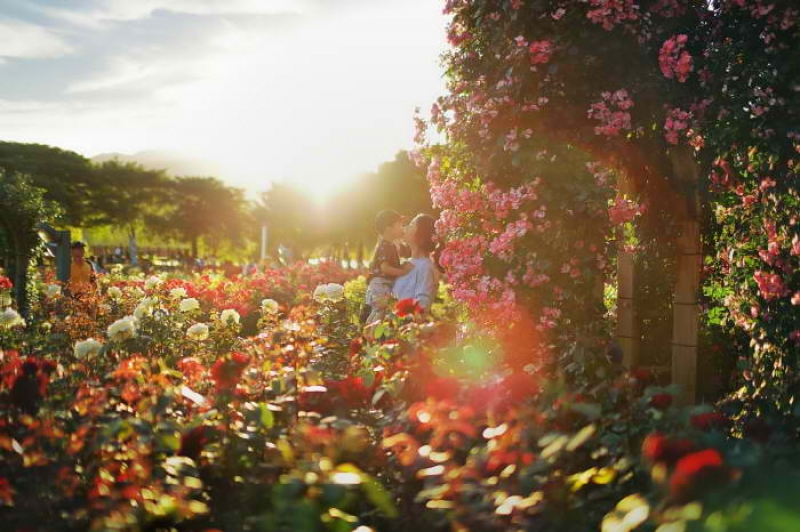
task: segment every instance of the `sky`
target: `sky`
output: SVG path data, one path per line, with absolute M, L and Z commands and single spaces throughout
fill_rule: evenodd
M 130 154 L 153 149 L 208 163 L 224 181 L 252 192 L 267 189 L 272 181 L 293 182 L 321 196 L 413 145 L 413 113 L 416 106 L 426 110 L 445 89 L 438 57 L 445 49 L 443 1 L 431 0 L 0 0 L 0 140 L 50 144 L 91 156 L 111 152 Z

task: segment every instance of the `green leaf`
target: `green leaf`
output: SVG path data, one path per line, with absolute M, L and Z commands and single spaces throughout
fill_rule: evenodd
M 261 423 L 264 428 L 269 429 L 274 426 L 274 416 L 266 403 L 260 403 L 259 408 L 260 414 L 259 419 Z
M 399 513 L 392 499 L 391 495 L 382 485 L 377 479 L 365 474 L 363 476 L 362 487 L 369 501 L 389 518 L 394 518 L 398 517 Z

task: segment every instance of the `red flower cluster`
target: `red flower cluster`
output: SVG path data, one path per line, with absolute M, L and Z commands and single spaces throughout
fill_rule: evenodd
M 725 464 L 722 456 L 716 449 L 708 449 L 686 455 L 678 461 L 669 483 L 670 493 L 676 500 L 685 501 L 693 499 L 707 490 L 727 484 L 733 477 L 733 470 Z
M 404 317 L 410 315 L 415 315 L 423 313 L 423 309 L 415 299 L 411 298 L 406 298 L 398 301 L 395 307 L 395 313 L 400 317 Z
M 649 404 L 650 406 L 659 410 L 666 410 L 672 405 L 673 401 L 673 396 L 668 393 L 661 393 L 653 395 L 650 399 Z
M 708 431 L 714 429 L 720 429 L 724 428 L 729 424 L 729 420 L 724 416 L 717 412 L 709 412 L 695 415 L 690 418 L 690 423 L 692 427 L 702 431 Z
M 11 280 L 7 277 L 0 275 L 0 291 L 10 290 L 13 288 L 13 284 Z
M 218 393 L 228 392 L 234 389 L 239 382 L 243 372 L 250 361 L 250 357 L 244 353 L 235 352 L 228 358 L 219 358 L 213 365 L 210 371 L 212 379 L 215 384 L 215 388 Z
M 685 455 L 696 450 L 696 446 L 694 442 L 690 440 L 682 438 L 678 439 L 670 438 L 659 432 L 654 432 L 646 437 L 642 446 L 642 453 L 646 460 L 655 463 L 664 463 L 668 465 L 672 465 Z

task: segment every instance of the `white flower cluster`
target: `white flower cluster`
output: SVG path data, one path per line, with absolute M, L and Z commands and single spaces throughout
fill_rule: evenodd
M 313 294 L 313 299 L 318 302 L 337 302 L 344 298 L 344 288 L 342 285 L 334 283 L 330 283 L 328 284 L 322 284 L 316 287 Z
M 9 307 L 4 311 L 0 314 L 0 328 L 4 328 L 9 329 L 15 327 L 21 326 L 25 326 L 26 322 L 19 313 L 12 308 Z
M 119 300 L 122 296 L 123 295 L 122 291 L 119 287 L 115 286 L 110 286 L 107 291 L 107 295 L 113 300 Z
M 226 309 L 221 312 L 220 316 L 220 320 L 227 325 L 236 324 L 240 324 L 240 314 L 236 310 L 232 309 Z
M 276 315 L 279 311 L 279 306 L 278 302 L 272 299 L 264 299 L 261 303 L 261 308 L 262 314 L 267 315 Z
M 150 276 L 145 282 L 143 287 L 147 290 L 152 290 L 157 288 L 164 282 L 161 278 L 157 276 Z
M 199 301 L 194 298 L 187 298 L 182 300 L 179 304 L 179 310 L 182 312 L 190 312 L 194 311 L 199 310 L 200 306 Z
M 170 290 L 169 294 L 170 298 L 175 300 L 179 299 L 183 299 L 187 297 L 187 292 L 185 288 L 181 287 L 177 287 Z
M 202 323 L 196 323 L 187 329 L 186 334 L 187 338 L 197 341 L 201 341 L 207 339 L 209 335 L 209 328 L 206 324 Z
M 77 359 L 86 359 L 95 356 L 99 353 L 103 346 L 101 342 L 93 338 L 89 338 L 75 343 L 74 348 L 74 354 Z
M 122 341 L 131 338 L 135 335 L 137 330 L 136 319 L 134 316 L 126 316 L 116 321 L 109 326 L 107 332 L 108 336 L 111 341 Z
M 56 284 L 49 284 L 45 286 L 44 291 L 45 295 L 49 298 L 53 298 L 61 294 L 62 290 L 61 286 Z

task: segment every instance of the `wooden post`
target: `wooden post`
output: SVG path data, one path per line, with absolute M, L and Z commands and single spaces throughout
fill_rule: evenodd
M 672 366 L 672 382 L 680 386 L 680 403 L 685 404 L 693 404 L 697 397 L 697 377 L 698 325 L 700 309 L 698 298 L 700 285 L 701 253 L 700 224 L 696 221 L 683 221 L 681 225 L 681 233 L 677 241 L 677 276 L 674 290 L 673 311 Z
M 625 250 L 624 245 L 625 238 L 624 229 L 620 227 L 617 232 L 617 339 L 623 354 L 623 363 L 626 368 L 631 368 L 638 365 L 641 335 L 634 297 L 636 280 L 634 254 L 633 252 Z M 635 194 L 634 182 L 623 172 L 619 172 L 618 177 L 618 190 L 620 194 L 631 195 Z
M 697 401 L 697 382 L 698 348 L 700 274 L 702 265 L 702 247 L 699 214 L 701 206 L 698 192 L 699 180 L 699 168 L 694 158 L 693 151 L 688 146 L 682 145 L 670 151 L 670 158 L 672 163 L 675 183 L 683 191 L 681 199 L 685 202 L 677 210 L 681 214 L 678 220 L 680 232 L 676 241 L 676 263 L 677 273 L 674 290 L 673 307 L 672 368 L 672 382 L 680 387 L 679 403 L 686 405 Z
M 623 352 L 623 364 L 628 368 L 634 367 L 638 363 L 639 357 L 640 333 L 634 298 L 635 280 L 635 274 L 634 253 L 625 250 L 620 243 L 617 256 L 617 340 Z

